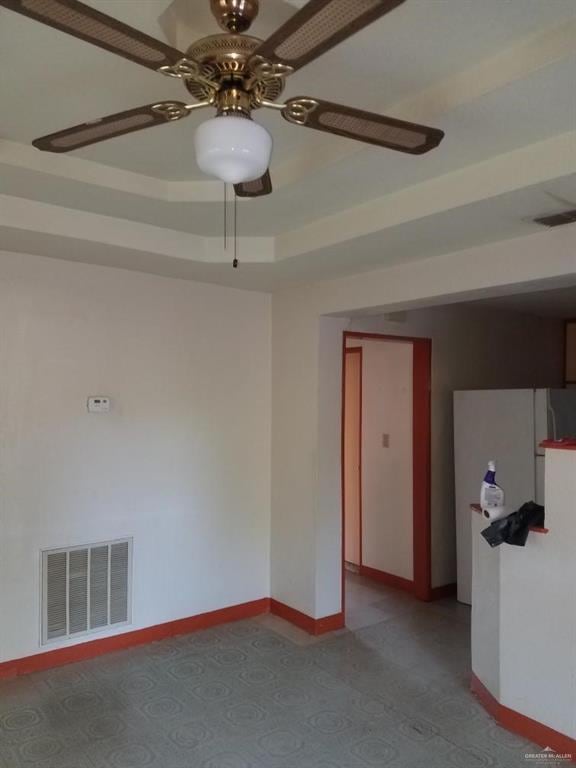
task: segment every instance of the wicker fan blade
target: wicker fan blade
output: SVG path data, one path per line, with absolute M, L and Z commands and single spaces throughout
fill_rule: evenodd
M 260 56 L 269 61 L 286 65 L 296 70 L 322 55 L 331 48 L 362 29 L 404 2 L 406 0 L 311 0 L 298 11 L 255 51 L 255 56 Z
M 182 59 L 183 54 L 166 44 L 139 31 L 76 0 L 0 0 L 0 6 L 4 7 L 112 52 L 153 70 L 157 70 L 162 66 L 172 65 Z
M 58 153 L 64 153 L 112 138 L 183 118 L 189 114 L 189 110 L 183 102 L 174 102 L 170 101 L 140 107 L 81 124 L 68 129 L 45 136 L 35 140 L 32 145 L 41 150 Z
M 234 185 L 235 192 L 238 197 L 258 197 L 267 195 L 272 192 L 272 184 L 269 170 L 263 176 L 255 180 Z
M 303 97 L 297 97 L 289 100 L 282 112 L 283 117 L 289 122 L 383 147 L 411 154 L 423 154 L 437 146 L 444 137 L 444 132 L 437 129 L 325 101 Z

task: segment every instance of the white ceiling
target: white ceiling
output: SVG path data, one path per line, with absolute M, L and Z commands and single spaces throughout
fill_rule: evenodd
M 471 302 L 470 305 L 496 309 L 502 309 L 525 314 L 531 314 L 544 317 L 551 317 L 559 319 L 576 319 L 576 284 L 572 286 L 556 289 L 519 294 Z
M 221 188 L 197 170 L 191 145 L 194 128 L 208 113 L 84 149 L 67 156 L 49 156 L 29 148 L 32 138 L 93 118 L 165 98 L 187 98 L 183 85 L 8 11 L 0 9 L 0 72 L 3 108 L 0 117 L 0 194 L 6 197 L 0 213 L 0 248 L 22 250 L 24 243 L 36 253 L 97 262 L 259 289 L 274 289 L 287 283 L 333 277 L 493 240 L 526 234 L 536 227 L 529 220 L 537 214 L 557 212 L 576 199 L 576 4 L 573 0 L 407 0 L 402 6 L 289 79 L 286 95 L 308 94 L 428 123 L 447 132 L 442 146 L 424 157 L 414 157 L 370 147 L 289 125 L 274 111 L 255 115 L 274 134 L 273 196 L 239 205 L 243 275 L 231 270 L 217 239 L 222 229 Z M 180 47 L 203 35 L 218 31 L 208 12 L 208 0 L 90 0 L 90 5 Z M 251 31 L 263 37 L 291 14 L 301 0 L 263 0 L 261 17 Z M 79 237 L 73 236 L 80 211 L 87 214 Z M 150 254 L 149 226 L 155 227 L 156 250 Z

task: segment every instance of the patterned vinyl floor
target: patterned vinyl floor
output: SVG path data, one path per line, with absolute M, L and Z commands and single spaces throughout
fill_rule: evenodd
M 5 768 L 375 768 L 526 768 L 525 753 L 534 747 L 496 726 L 469 692 L 469 610 L 451 600 L 423 605 L 400 593 L 380 587 L 367 586 L 356 576 L 348 577 L 349 629 L 313 642 L 273 617 L 235 623 L 34 675 L 0 683 L 0 767 Z

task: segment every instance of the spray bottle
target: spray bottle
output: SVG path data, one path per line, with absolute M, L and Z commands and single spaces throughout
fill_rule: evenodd
M 480 503 L 483 516 L 490 520 L 497 520 L 507 516 L 508 513 L 505 507 L 505 495 L 503 490 L 496 482 L 496 466 L 494 460 L 488 462 L 488 468 L 481 486 Z

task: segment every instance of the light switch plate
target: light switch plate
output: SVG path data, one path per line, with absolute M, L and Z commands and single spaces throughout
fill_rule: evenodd
M 92 396 L 88 398 L 87 404 L 88 412 L 93 413 L 106 413 L 110 411 L 110 398 L 106 396 Z
M 383 433 L 382 438 L 382 447 L 384 448 L 388 448 L 390 444 L 390 435 L 386 433 Z

